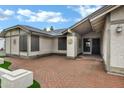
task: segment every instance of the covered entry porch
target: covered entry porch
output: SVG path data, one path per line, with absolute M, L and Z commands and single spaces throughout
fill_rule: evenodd
M 74 58 L 78 56 L 79 54 L 88 55 L 102 55 L 102 47 L 103 49 L 102 45 L 103 41 L 102 43 L 103 34 L 102 36 L 104 27 L 105 22 L 104 21 L 105 17 L 101 17 L 103 18 L 100 18 L 96 20 L 85 19 L 81 24 L 79 21 L 79 24 L 75 25 L 70 29 L 68 30 L 67 41 L 67 56 L 70 57 Z

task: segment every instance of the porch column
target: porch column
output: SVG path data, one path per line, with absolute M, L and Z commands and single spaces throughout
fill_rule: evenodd
M 67 57 L 71 58 L 75 58 L 77 55 L 77 38 L 76 33 L 69 33 L 67 36 Z
M 29 33 L 27 36 L 27 56 L 29 57 L 31 53 L 31 35 Z

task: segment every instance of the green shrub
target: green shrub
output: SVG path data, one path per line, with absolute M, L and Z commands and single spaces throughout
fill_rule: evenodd
M 11 64 L 12 63 L 8 61 L 4 61 L 4 64 L 0 64 L 0 67 L 10 70 L 9 67 Z
M 29 87 L 27 88 L 40 88 L 40 84 L 35 80 L 33 80 L 33 84 Z

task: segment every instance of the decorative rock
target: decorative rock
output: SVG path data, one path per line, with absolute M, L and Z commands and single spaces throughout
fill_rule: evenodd
M 0 58 L 0 64 L 4 64 L 4 58 Z

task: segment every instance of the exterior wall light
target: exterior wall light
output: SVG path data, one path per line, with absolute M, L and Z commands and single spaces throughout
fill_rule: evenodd
M 122 26 L 117 26 L 116 29 L 117 34 L 118 33 L 122 32 Z

